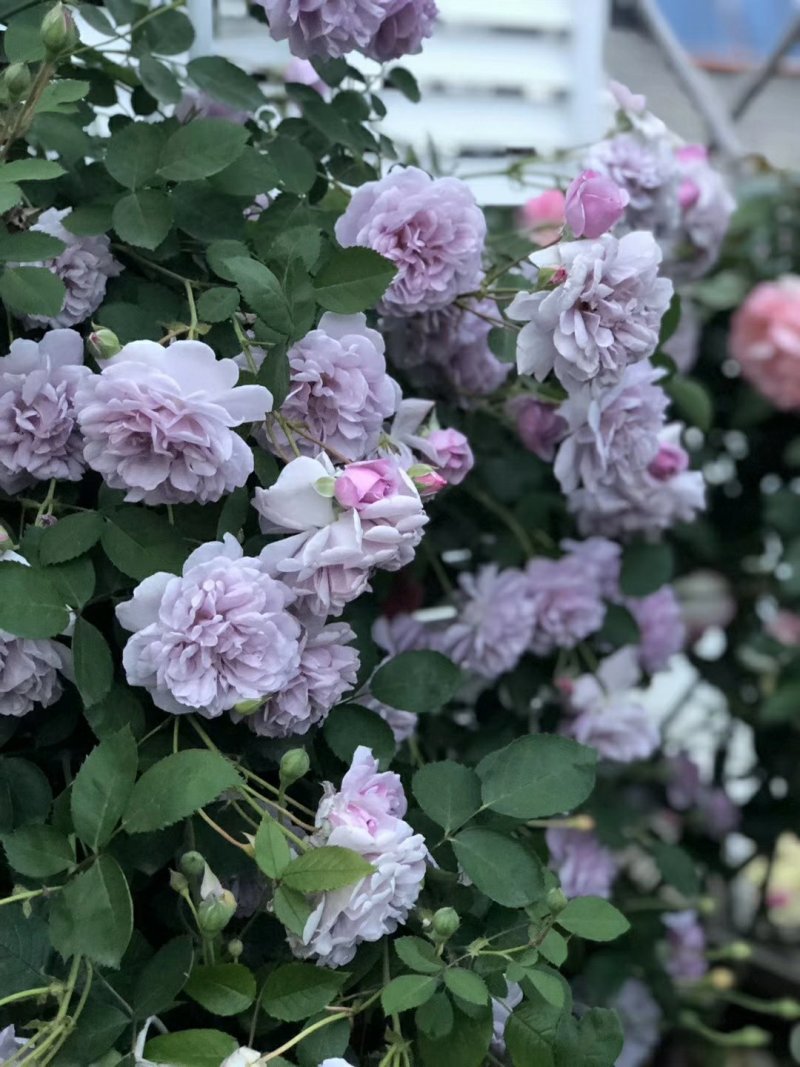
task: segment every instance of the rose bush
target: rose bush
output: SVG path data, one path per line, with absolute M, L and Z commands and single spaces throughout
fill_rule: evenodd
M 786 1021 L 800 1006 L 733 990 L 747 948 L 728 912 L 732 832 L 740 823 L 759 860 L 777 845 L 757 823 L 778 778 L 793 784 L 791 584 L 781 626 L 763 627 L 777 594 L 755 586 L 780 558 L 730 506 L 723 457 L 748 457 L 740 422 L 710 433 L 710 400 L 699 381 L 676 370 L 692 363 L 676 286 L 708 316 L 739 301 L 748 230 L 738 222 L 718 275 L 698 280 L 717 260 L 732 209 L 731 195 L 703 149 L 682 144 L 621 85 L 611 133 L 571 162 L 561 189 L 543 189 L 519 215 L 480 209 L 466 183 L 407 164 L 380 130 L 395 93 L 418 96 L 412 76 L 392 61 L 422 48 L 437 19 L 434 0 L 262 0 L 268 31 L 297 56 L 278 95 L 218 56 L 181 61 L 194 33 L 180 6 L 109 0 L 79 10 L 100 43 L 84 44 L 68 8 L 37 5 L 8 16 L 2 83 L 0 286 L 9 341 L 0 359 L 0 831 L 4 852 L 0 919 L 0 1055 L 7 1064 L 327 1067 L 644 1066 L 665 1039 L 699 1052 L 764 1044 L 768 1030 L 724 1013 L 730 1003 Z M 658 678 L 682 650 L 730 696 L 735 715 L 779 729 L 785 749 L 767 758 L 754 797 L 741 813 L 726 787 L 724 763 L 702 768 L 677 744 Z M 756 385 L 790 374 L 796 341 L 789 283 L 741 308 L 731 358 Z M 744 586 L 731 650 L 717 659 L 701 654 L 704 635 L 735 617 L 725 575 Z M 779 536 L 797 519 L 791 487 L 762 487 Z M 761 875 L 766 909 L 792 904 L 774 870 Z M 723 427 L 729 401 L 765 420 L 764 405 L 719 391 Z M 385 63 L 379 79 L 361 74 L 353 51 Z M 754 696 L 750 670 L 772 694 L 762 710 Z

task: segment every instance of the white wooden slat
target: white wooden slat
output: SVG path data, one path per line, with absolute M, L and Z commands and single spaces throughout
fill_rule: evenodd
M 567 30 L 575 26 L 585 6 L 594 4 L 597 0 L 496 0 L 492 3 L 485 0 L 437 0 L 443 21 L 470 23 L 483 26 L 489 25 L 516 28 L 534 28 L 548 32 Z
M 523 40 L 518 33 L 492 32 L 484 28 L 447 25 L 441 34 L 432 38 L 420 54 L 404 58 L 403 65 L 413 72 L 422 87 L 434 84 L 457 88 L 466 86 L 477 89 L 512 89 L 519 93 L 535 96 L 546 93 L 571 91 L 574 84 L 573 55 L 570 36 L 530 35 Z
M 556 100 L 552 103 L 535 103 L 522 98 L 506 97 L 485 93 L 466 93 L 455 96 L 430 93 L 425 98 L 424 109 L 394 95 L 387 102 L 389 112 L 382 125 L 389 137 L 401 143 L 420 145 L 430 140 L 440 152 L 481 151 L 500 149 L 550 151 L 564 146 L 570 125 L 569 102 Z

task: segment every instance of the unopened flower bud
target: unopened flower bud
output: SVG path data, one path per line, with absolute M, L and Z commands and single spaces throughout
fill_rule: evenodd
M 732 989 L 735 985 L 735 975 L 729 968 L 717 967 L 710 971 L 708 977 L 709 984 L 716 990 L 723 992 Z
M 800 1003 L 794 999 L 788 998 L 783 998 L 775 1003 L 774 1008 L 776 1014 L 785 1019 L 792 1021 L 797 1020 L 800 1016 Z
M 205 861 L 203 856 L 197 851 L 188 851 L 181 856 L 180 863 L 180 868 L 184 875 L 189 878 L 197 878 L 202 874 L 205 868 Z
M 170 870 L 170 886 L 177 893 L 182 894 L 188 891 L 189 884 L 186 878 L 181 872 Z
M 763 1047 L 770 1043 L 771 1039 L 771 1035 L 766 1031 L 758 1027 L 752 1026 L 748 1026 L 736 1032 L 730 1036 L 735 1039 L 737 1045 L 739 1046 L 752 1048 Z
M 447 486 L 447 481 L 432 467 L 426 464 L 416 464 L 409 467 L 407 472 L 422 497 L 431 497 Z
M 227 950 L 229 955 L 232 959 L 237 960 L 242 954 L 244 950 L 243 942 L 237 938 L 230 941 L 227 946 Z
M 310 768 L 310 759 L 304 749 L 297 748 L 287 751 L 282 757 L 280 763 L 280 781 L 283 787 L 288 787 L 305 776 Z
M 460 927 L 460 918 L 456 911 L 451 907 L 445 907 L 437 910 L 432 917 L 432 926 L 434 935 L 436 940 L 445 941 L 452 937 Z
M 17 101 L 23 99 L 29 91 L 31 83 L 31 77 L 29 69 L 24 63 L 13 63 L 7 67 L 3 76 L 3 81 L 9 97 L 13 101 Z
M 548 908 L 552 914 L 558 914 L 565 909 L 568 903 L 568 899 L 561 888 L 553 888 L 548 892 L 546 900 Z
M 236 899 L 229 890 L 224 890 L 219 896 L 203 900 L 198 907 L 198 924 L 202 932 L 207 935 L 213 936 L 221 932 L 228 924 L 236 911 L 237 905 Z
M 72 50 L 79 41 L 79 36 L 75 22 L 71 13 L 63 3 L 59 2 L 44 16 L 41 25 L 41 38 L 49 58 L 56 58 Z
M 258 711 L 264 705 L 264 698 L 258 699 L 251 699 L 239 702 L 231 709 L 237 714 L 244 717 L 251 715 Z
M 105 327 L 95 327 L 87 340 L 87 348 L 90 354 L 97 360 L 109 359 L 121 351 L 122 345 L 117 336 L 113 331 Z

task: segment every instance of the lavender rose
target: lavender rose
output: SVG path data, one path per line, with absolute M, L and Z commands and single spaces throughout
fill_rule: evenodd
M 567 430 L 567 425 L 556 405 L 543 402 L 529 393 L 512 397 L 506 404 L 506 413 L 515 422 L 517 433 L 524 447 L 545 462 L 552 462 L 555 456 L 557 446 L 563 439 Z
M 439 13 L 435 0 L 388 0 L 385 15 L 374 37 L 365 50 L 365 54 L 381 63 L 406 56 L 421 52 L 423 40 L 431 36 Z
M 0 629 L 0 716 L 20 717 L 26 715 L 37 706 L 48 707 L 55 703 L 61 695 L 62 689 L 59 674 L 69 669 L 70 659 L 68 649 L 55 640 L 19 638 Z
M 367 182 L 356 191 L 348 207 L 336 224 L 336 237 L 344 247 L 361 246 L 372 248 L 393 262 L 398 272 L 382 300 L 381 309 L 385 314 L 405 315 L 445 308 L 460 294 L 476 289 L 482 279 L 481 260 L 486 233 L 486 222 L 474 196 L 466 184 L 455 178 L 434 179 L 415 166 L 395 169 L 378 181 Z
M 383 422 L 394 414 L 400 401 L 400 387 L 386 372 L 383 338 L 378 332 L 367 327 L 365 315 L 343 316 L 325 313 L 318 326 L 290 349 L 288 356 L 290 368 L 290 391 L 280 410 L 285 419 L 300 428 L 294 437 L 297 448 L 304 454 L 315 456 L 322 446 L 349 459 L 360 459 L 374 450 L 378 442 Z M 289 444 L 281 429 L 274 425 L 261 439 L 267 447 L 274 441 L 278 451 L 287 452 Z M 302 436 L 304 427 L 310 438 Z
M 285 737 L 305 734 L 312 726 L 324 721 L 333 706 L 339 702 L 344 694 L 355 685 L 359 662 L 358 652 L 349 645 L 356 637 L 349 625 L 338 623 L 325 626 L 315 632 L 308 632 L 302 640 L 299 666 L 294 676 L 253 714 L 246 717 L 245 721 L 256 734 L 267 737 Z
M 640 630 L 640 642 L 637 648 L 640 663 L 643 669 L 651 673 L 664 669 L 673 655 L 682 650 L 686 641 L 686 629 L 683 619 L 680 604 L 671 586 L 664 586 L 655 593 L 640 599 L 630 598 L 624 602 L 635 618 Z
M 526 568 L 523 592 L 532 609 L 534 624 L 530 647 L 536 655 L 547 655 L 559 648 L 571 649 L 602 626 L 606 611 L 597 583 L 587 580 L 586 568 L 580 559 L 568 554 L 558 560 L 540 558 L 531 561 Z
M 586 674 L 571 682 L 561 683 L 567 702 L 567 709 L 572 717 L 565 726 L 565 731 L 581 743 L 594 747 L 604 758 L 624 763 L 647 758 L 658 748 L 660 737 L 658 728 L 651 720 L 646 710 L 639 702 L 633 689 L 639 681 L 640 673 L 634 650 L 626 646 L 602 661 L 595 675 Z
M 340 967 L 352 959 L 360 943 L 377 941 L 404 923 L 419 894 L 425 874 L 427 850 L 424 840 L 403 819 L 407 806 L 399 776 L 390 772 L 379 773 L 377 762 L 366 747 L 358 747 L 338 792 L 328 782 L 314 822 L 318 829 L 311 842 L 317 845 L 338 845 L 358 852 L 376 868 L 375 873 L 339 890 L 321 894 L 300 938 L 290 934 L 290 945 L 295 955 L 303 958 L 314 956 L 319 963 L 331 967 Z
M 451 428 L 433 430 L 426 438 L 427 445 L 432 451 L 431 459 L 438 468 L 440 473 L 450 485 L 459 485 L 474 466 L 475 459 L 467 437 L 461 432 Z
M 602 846 L 594 834 L 578 830 L 551 828 L 546 831 L 547 844 L 550 854 L 551 866 L 558 874 L 562 889 L 567 897 L 594 896 L 609 899 L 618 868 L 612 852 Z
M 611 1005 L 619 1014 L 624 1034 L 624 1044 L 622 1052 L 618 1058 L 616 1067 L 645 1067 L 658 1044 L 662 1012 L 646 986 L 636 979 L 629 979 L 623 985 Z
M 70 330 L 52 330 L 38 342 L 22 339 L 12 342 L 8 355 L 0 359 L 0 488 L 11 494 L 36 481 L 54 479 L 78 481 L 84 471 L 83 443 L 77 427 L 74 403 L 76 390 L 82 379 L 91 373 L 83 364 L 83 340 L 77 332 Z
M 56 316 L 29 315 L 24 318 L 27 326 L 70 327 L 84 322 L 97 310 L 105 296 L 107 279 L 119 274 L 124 267 L 111 255 L 109 238 L 105 236 L 76 236 L 64 227 L 63 221 L 71 212 L 70 208 L 59 210 L 51 208 L 43 212 L 30 230 L 47 234 L 64 242 L 66 248 L 52 259 L 43 262 L 39 265 L 48 269 L 63 281 L 66 291 L 64 304 Z
M 508 308 L 509 317 L 526 323 L 517 339 L 517 364 L 520 374 L 531 374 L 541 381 L 552 371 L 569 392 L 581 382 L 616 382 L 626 367 L 650 356 L 657 348 L 661 318 L 669 306 L 673 291 L 672 283 L 657 273 L 662 254 L 651 233 L 634 231 L 618 239 L 608 233 L 593 242 L 575 242 L 557 246 L 555 254 L 558 268 L 552 288 L 516 296 Z
M 495 564 L 483 566 L 475 574 L 462 574 L 459 579 L 459 617 L 433 639 L 434 647 L 448 656 L 461 667 L 489 680 L 493 680 L 515 667 L 531 640 L 534 620 L 534 608 L 529 597 L 520 597 L 520 589 L 525 585 L 525 576 L 513 567 L 500 572 Z
M 253 468 L 252 451 L 232 427 L 262 419 L 273 403 L 269 391 L 258 385 L 236 386 L 240 371 L 232 359 L 217 360 L 212 349 L 200 341 L 177 341 L 166 349 L 151 341 L 130 342 L 103 367 L 102 373 L 83 380 L 75 396 L 78 422 L 86 443 L 84 453 L 86 461 L 113 488 L 127 490 L 125 500 L 150 504 L 212 502 L 245 483 Z
M 119 623 L 133 634 L 123 650 L 123 663 L 129 684 L 147 688 L 156 706 L 175 715 L 195 710 L 206 718 L 215 718 L 243 701 L 258 700 L 285 689 L 299 671 L 301 658 L 301 626 L 286 610 L 295 598 L 288 588 L 268 575 L 261 559 L 244 557 L 240 544 L 228 533 L 222 542 L 205 543 L 188 557 L 180 577 L 162 572 L 150 576 L 134 590 L 133 598 L 116 607 Z
M 663 921 L 667 931 L 667 952 L 666 969 L 673 978 L 679 981 L 696 981 L 703 977 L 709 968 L 705 954 L 706 942 L 704 931 L 698 920 L 696 912 L 688 910 L 664 915 Z
M 302 58 L 318 57 L 338 58 L 354 50 L 365 50 L 377 34 L 386 15 L 388 0 L 259 0 L 268 17 L 270 34 L 276 40 L 288 40 L 292 53 Z
M 495 322 L 500 323 L 500 313 L 494 300 L 471 298 L 465 307 L 452 304 L 442 309 L 402 318 L 386 318 L 382 324 L 387 338 L 387 353 L 392 364 L 403 371 L 413 385 L 428 392 L 435 390 L 451 399 L 454 390 L 462 406 L 470 406 L 471 399 L 491 395 L 503 384 L 510 372 L 510 366 L 498 360 L 489 347 L 489 335 Z

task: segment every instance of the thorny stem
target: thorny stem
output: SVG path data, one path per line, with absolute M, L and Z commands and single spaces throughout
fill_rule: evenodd
M 249 855 L 252 855 L 252 846 L 245 843 L 239 842 L 231 835 L 216 823 L 203 809 L 199 809 L 197 813 L 215 832 L 229 843 Z

